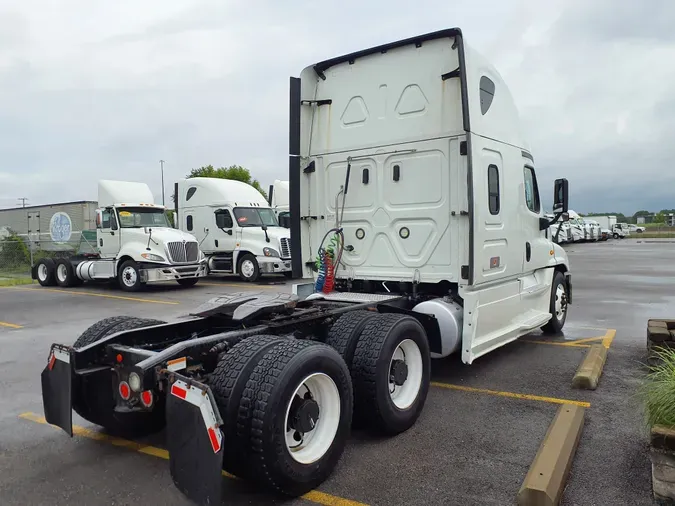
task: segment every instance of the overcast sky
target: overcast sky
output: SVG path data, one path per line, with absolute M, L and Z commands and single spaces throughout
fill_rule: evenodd
M 0 0 L 0 207 L 14 207 L 18 197 L 27 197 L 29 205 L 74 200 L 96 200 L 96 180 L 106 178 L 148 182 L 161 202 L 159 159 L 164 159 L 167 202 L 175 181 L 197 166 L 242 164 L 266 187 L 276 178 L 287 179 L 288 125 L 288 78 L 309 64 L 355 50 L 443 28 L 460 26 L 467 42 L 493 61 L 513 91 L 534 154 L 543 198 L 549 202 L 553 178 L 566 177 L 570 180 L 571 207 L 580 212 L 675 208 L 675 172 L 670 169 L 675 149 L 673 134 L 675 123 L 675 3 L 667 0 L 506 0 L 409 2 L 404 0 L 338 1 L 120 0 Z

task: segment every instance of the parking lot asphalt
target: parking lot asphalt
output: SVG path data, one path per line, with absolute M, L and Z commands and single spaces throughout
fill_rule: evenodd
M 435 504 L 454 505 L 515 504 L 516 495 L 559 404 L 569 401 L 586 407 L 586 422 L 562 503 L 568 505 L 652 504 L 647 440 L 635 391 L 642 369 L 647 318 L 674 315 L 675 305 L 667 281 L 675 270 L 675 246 L 626 240 L 569 246 L 574 285 L 574 298 L 563 336 L 551 337 L 533 333 L 466 366 L 456 357 L 433 362 L 433 384 L 422 416 L 412 429 L 394 438 L 380 438 L 355 430 L 342 460 L 332 478 L 303 499 L 281 502 L 238 480 L 223 478 L 227 504 L 328 504 L 339 506 L 402 504 Z M 108 286 L 48 290 L 37 286 L 0 288 L 0 341 L 0 495 L 3 505 L 48 504 L 189 504 L 175 488 L 169 474 L 163 433 L 134 444 L 107 437 L 96 427 L 75 416 L 73 421 L 81 427 L 72 440 L 59 430 L 44 424 L 39 380 L 51 342 L 72 343 L 86 327 L 105 317 L 121 314 L 167 319 L 185 314 L 202 302 L 224 292 L 253 291 L 291 291 L 283 278 L 256 287 L 236 280 L 215 278 L 190 289 L 168 286 L 130 295 Z M 571 380 L 589 345 L 598 341 L 610 347 L 605 369 L 596 392 L 571 389 Z

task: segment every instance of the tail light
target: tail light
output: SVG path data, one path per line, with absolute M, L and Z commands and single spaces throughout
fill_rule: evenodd
M 131 390 L 129 385 L 126 381 L 121 381 L 119 385 L 118 389 L 120 396 L 123 400 L 127 400 L 129 399 L 131 394 Z
M 143 392 L 142 392 L 140 397 L 143 405 L 145 408 L 152 406 L 152 405 L 154 398 L 152 391 L 148 390 Z

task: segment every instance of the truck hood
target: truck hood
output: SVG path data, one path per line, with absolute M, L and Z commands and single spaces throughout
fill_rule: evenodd
M 288 249 L 287 254 L 290 255 L 290 230 L 283 227 L 271 227 L 267 229 L 267 233 L 271 242 L 266 242 L 265 233 L 260 227 L 245 227 L 241 229 L 241 248 L 249 251 L 257 256 L 262 255 L 265 247 L 269 247 L 278 251 L 281 257 L 287 257 L 282 250 L 284 249 L 281 243 L 281 239 L 288 239 Z
M 148 227 L 143 228 L 127 228 L 123 229 L 123 234 L 131 240 L 134 240 L 147 243 L 150 236 L 150 229 L 151 231 L 152 241 L 150 241 L 150 247 L 157 247 L 156 243 L 165 244 L 169 242 L 180 241 L 180 242 L 184 241 L 188 242 L 192 241 L 196 242 L 196 238 L 191 234 L 175 229 L 170 228 Z

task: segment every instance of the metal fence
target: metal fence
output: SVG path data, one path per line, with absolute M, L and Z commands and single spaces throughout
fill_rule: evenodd
M 4 284 L 30 283 L 32 266 L 40 259 L 45 257 L 52 258 L 66 257 L 77 254 L 88 253 L 95 253 L 96 232 L 74 232 L 68 242 L 54 242 L 49 234 L 12 234 L 0 239 L 0 286 Z

